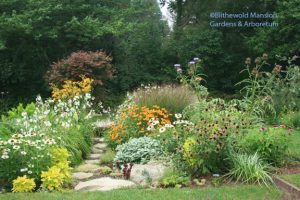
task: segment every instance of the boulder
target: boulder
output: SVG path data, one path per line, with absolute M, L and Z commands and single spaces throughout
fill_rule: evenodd
M 144 164 L 146 165 L 138 164 L 134 164 L 131 171 L 130 179 L 136 183 L 139 184 L 144 185 L 148 184 L 153 184 L 153 185 L 157 184 L 158 179 L 163 176 L 165 171 L 167 168 L 167 167 L 161 164 L 158 164 L 154 163 L 152 164 Z

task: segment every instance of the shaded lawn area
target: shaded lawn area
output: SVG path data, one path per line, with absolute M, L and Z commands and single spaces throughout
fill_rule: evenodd
M 227 186 L 216 188 L 188 189 L 125 189 L 117 190 L 106 192 L 76 192 L 54 193 L 32 193 L 16 194 L 10 193 L 4 194 L 0 194 L 0 199 L 11 200 L 53 200 L 72 200 L 76 199 L 93 200 L 135 200 L 133 199 L 142 200 L 155 200 L 153 199 L 161 200 L 159 199 L 168 200 L 189 200 L 212 199 L 222 199 L 226 200 L 231 199 L 241 200 L 248 199 L 246 200 L 264 199 L 264 200 L 268 199 L 272 200 L 281 199 L 282 193 L 274 187 L 266 188 L 268 187 L 247 185 L 240 186 L 236 185 L 231 187 Z
M 295 130 L 291 136 L 291 144 L 289 149 L 292 156 L 298 158 L 300 162 L 300 130 L 297 130 L 296 132 Z
M 281 176 L 283 179 L 296 186 L 299 188 L 300 188 L 300 173 L 296 174 L 283 175 Z

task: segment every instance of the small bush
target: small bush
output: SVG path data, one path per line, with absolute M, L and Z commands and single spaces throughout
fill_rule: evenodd
M 151 159 L 162 155 L 162 149 L 159 141 L 146 137 L 142 137 L 140 138 L 136 138 L 132 139 L 128 142 L 121 145 L 117 146 L 116 150 L 117 152 L 113 162 L 116 164 L 136 163 L 140 163 L 144 164 L 147 163 Z
M 179 113 L 183 111 L 187 106 L 197 101 L 197 97 L 195 93 L 190 89 L 188 87 L 180 86 L 168 85 L 164 85 L 166 86 L 156 86 L 152 87 L 148 86 L 143 88 L 139 88 L 138 90 L 134 92 L 133 97 L 134 95 L 134 102 L 139 106 L 152 106 L 157 105 L 161 107 L 166 109 L 172 113 Z
M 103 85 L 106 80 L 112 78 L 113 72 L 113 68 L 111 64 L 112 58 L 104 52 L 99 51 L 93 52 L 88 52 L 81 51 L 70 54 L 70 56 L 57 62 L 52 65 L 50 70 L 47 73 L 46 79 L 48 83 L 52 83 L 58 86 L 62 86 L 64 82 L 68 80 L 75 81 L 79 81 L 82 75 L 83 76 L 94 79 L 96 85 Z
M 41 177 L 42 182 L 41 187 L 46 189 L 50 191 L 56 190 L 60 191 L 62 190 L 63 182 L 64 184 L 65 175 L 62 173 L 60 168 L 56 166 L 54 166 L 50 168 L 49 167 L 48 171 L 42 172 Z
M 112 163 L 116 154 L 113 150 L 110 149 L 106 151 L 100 158 L 100 164 L 108 164 Z
M 270 172 L 269 174 L 270 169 L 269 165 L 263 162 L 257 153 L 256 153 L 252 155 L 242 154 L 237 154 L 232 156 L 231 159 L 232 163 L 232 167 L 229 172 L 226 176 L 227 176 L 237 181 L 249 184 L 249 183 L 253 183 L 262 185 L 268 185 L 272 182 L 272 178 Z
M 190 182 L 190 178 L 181 172 L 173 169 L 168 169 L 162 177 L 158 179 L 158 186 L 165 188 L 172 187 L 177 187 L 188 186 Z
M 278 127 L 280 128 L 272 128 L 268 129 L 264 128 L 260 129 L 251 129 L 243 136 L 238 141 L 238 145 L 241 151 L 248 154 L 253 154 L 257 152 L 262 159 L 268 163 L 272 165 L 282 165 L 286 159 L 287 151 L 289 143 L 288 142 L 288 132 L 286 129 Z
M 110 167 L 106 166 L 102 168 L 101 169 L 100 173 L 103 175 L 107 175 L 111 173 L 112 173 L 112 169 Z
M 16 193 L 17 192 L 30 192 L 34 190 L 36 186 L 36 185 L 33 178 L 27 178 L 27 176 L 25 175 L 21 177 L 19 177 L 13 181 L 13 187 L 12 192 Z
M 296 112 L 290 112 L 282 116 L 281 122 L 290 128 L 300 128 L 300 111 Z

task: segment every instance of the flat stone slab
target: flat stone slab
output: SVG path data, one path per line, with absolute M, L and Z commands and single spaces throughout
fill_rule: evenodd
M 92 147 L 99 149 L 104 149 L 108 146 L 104 143 L 99 143 L 97 144 L 96 144 Z
M 77 173 L 73 173 L 72 176 L 74 179 L 81 180 L 85 180 L 92 177 L 93 175 L 93 173 L 81 172 L 75 172 Z
M 88 172 L 92 173 L 99 172 L 101 171 L 101 167 L 99 165 L 87 163 L 85 164 L 83 164 L 79 166 L 74 170 L 77 172 Z
M 96 160 L 85 160 L 85 163 L 90 164 L 99 164 L 100 160 L 99 162 L 99 159 L 94 159 Z
M 100 159 L 100 158 L 102 154 L 92 154 L 88 157 L 91 159 Z
M 109 120 L 101 120 L 103 121 L 98 121 L 93 124 L 95 128 L 108 128 L 112 126 L 113 124 L 113 122 Z
M 105 150 L 93 147 L 92 149 L 92 153 L 95 154 L 103 153 L 104 151 Z
M 108 177 L 101 177 L 103 178 L 99 178 L 83 182 L 79 182 L 79 184 L 75 186 L 75 190 L 84 191 L 107 191 L 111 190 L 116 189 L 127 187 L 132 187 L 136 184 L 131 181 L 124 180 L 120 179 L 115 179 Z

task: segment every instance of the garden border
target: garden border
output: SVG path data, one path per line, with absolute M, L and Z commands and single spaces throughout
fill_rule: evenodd
M 273 180 L 274 182 L 279 188 L 285 192 L 289 193 L 290 195 L 296 199 L 300 199 L 300 189 L 296 186 L 282 179 L 277 176 L 273 176 Z

